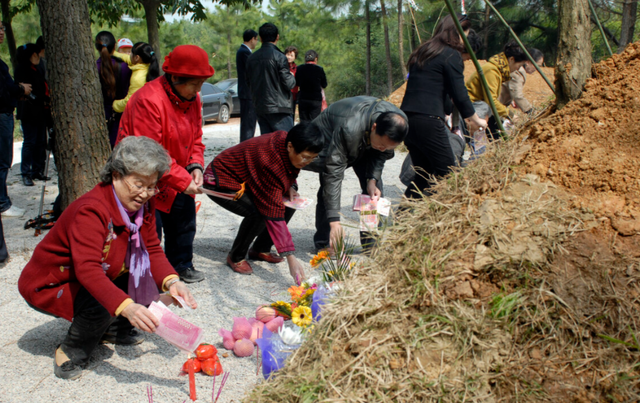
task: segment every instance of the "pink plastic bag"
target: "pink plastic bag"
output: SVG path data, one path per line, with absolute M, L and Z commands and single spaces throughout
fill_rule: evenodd
M 159 320 L 160 324 L 156 329 L 156 334 L 164 339 L 169 343 L 182 350 L 188 352 L 194 352 L 199 345 L 203 337 L 203 333 L 202 329 L 187 321 L 174 313 L 162 303 L 152 302 L 148 310 Z

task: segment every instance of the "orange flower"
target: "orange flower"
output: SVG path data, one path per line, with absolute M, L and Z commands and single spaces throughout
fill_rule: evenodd
M 300 298 L 305 291 L 305 288 L 302 286 L 291 286 L 288 290 L 289 294 L 290 292 L 291 298 L 292 300 L 296 300 Z
M 314 268 L 318 266 L 321 262 L 329 258 L 329 252 L 325 250 L 319 252 L 311 259 L 310 264 Z

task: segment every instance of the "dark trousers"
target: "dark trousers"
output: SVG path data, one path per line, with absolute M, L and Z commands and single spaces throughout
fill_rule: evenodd
M 2 263 L 6 261 L 9 256 L 8 253 L 4 237 L 3 231 L 3 227 L 1 217 L 0 215 L 0 263 Z
M 320 173 L 320 187 L 317 194 L 316 215 L 315 220 L 316 232 L 314 235 L 314 245 L 316 249 L 322 249 L 330 246 L 330 223 L 327 217 L 323 194 L 325 185 L 323 173 Z M 352 167 L 360 183 L 362 194 L 368 194 L 367 189 L 366 166 L 369 159 L 368 150 L 363 157 L 358 160 Z M 366 231 L 360 231 L 360 239 L 362 247 L 366 249 L 374 246 L 374 239 L 371 233 Z M 384 194 L 382 178 L 377 184 L 378 189 Z
M 176 271 L 180 273 L 190 268 L 193 268 L 193 243 L 196 232 L 196 217 L 195 202 L 192 197 L 183 193 L 178 193 L 171 207 L 170 213 L 166 213 L 156 210 L 156 221 L 158 236 L 161 241 L 162 235 L 164 229 L 165 242 L 164 240 L 165 255 Z
M 9 197 L 6 183 L 9 170 L 11 167 L 13 159 L 13 143 L 14 117 L 12 113 L 0 113 L 0 212 L 4 212 L 10 208 L 12 204 Z
M 254 137 L 257 122 L 257 118 L 253 104 L 252 99 L 240 99 L 240 112 L 241 116 L 240 129 L 240 142 L 241 142 Z
M 321 113 L 322 105 L 322 101 L 306 100 L 300 100 L 298 108 L 299 111 L 300 121 L 311 121 L 317 117 Z
M 79 291 L 74 301 L 74 315 L 72 323 L 64 340 L 61 345 L 62 350 L 74 364 L 82 365 L 87 363 L 93 351 L 96 347 L 107 330 L 124 334 L 127 334 L 132 327 L 128 320 L 124 316 L 117 317 L 112 317 L 108 311 L 83 287 Z M 126 293 L 128 289 L 129 276 L 127 274 L 121 276 L 114 281 L 115 285 Z
M 21 174 L 28 177 L 33 177 L 37 174 L 44 174 L 46 155 L 46 143 L 47 139 L 46 132 L 46 125 L 44 119 L 36 121 L 34 120 L 22 120 L 22 127 L 24 139 L 22 151 Z
M 273 242 L 267 230 L 264 217 L 259 213 L 250 196 L 245 193 L 239 200 L 230 200 L 209 196 L 212 201 L 229 211 L 240 216 L 244 217 L 241 224 L 229 254 L 232 262 L 236 263 L 242 261 L 246 256 L 252 243 L 253 243 L 253 250 L 259 253 L 269 253 L 273 244 Z M 285 221 L 288 223 L 295 212 L 295 209 L 285 208 Z
M 433 185 L 428 175 L 439 177 L 447 175 L 456 163 L 444 122 L 443 120 L 425 115 L 419 114 L 408 114 L 409 124 L 409 131 L 405 143 L 409 151 L 416 172 L 414 183 L 405 190 L 405 196 L 409 198 L 421 198 L 420 194 L 416 192 L 416 188 L 421 191 L 428 189 Z
M 257 118 L 260 129 L 262 135 L 275 132 L 276 131 L 284 131 L 288 132 L 292 128 L 294 124 L 293 119 L 291 114 L 287 113 L 278 113 L 274 114 L 257 115 Z
M 487 126 L 488 130 L 487 137 L 490 141 L 496 140 L 500 138 L 500 131 L 498 125 L 494 116 L 492 116 L 488 119 L 487 124 Z

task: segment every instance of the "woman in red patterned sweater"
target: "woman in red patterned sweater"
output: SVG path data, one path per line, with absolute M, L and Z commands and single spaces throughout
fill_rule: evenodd
M 289 133 L 280 131 L 247 140 L 222 152 L 206 168 L 204 176 L 204 188 L 218 193 L 209 196 L 213 201 L 229 211 L 244 217 L 231 250 L 227 258 L 227 263 L 235 272 L 248 275 L 252 273 L 252 268 L 245 259 L 247 252 L 250 259 L 278 263 L 284 260 L 281 256 L 285 256 L 292 276 L 298 284 L 305 277 L 301 264 L 293 255 L 295 248 L 287 224 L 296 210 L 284 206 L 283 197 L 287 197 L 292 200 L 298 197 L 296 179 L 301 168 L 312 162 L 323 148 L 323 138 L 316 127 L 305 123 L 293 127 Z M 269 252 L 274 243 L 280 256 Z

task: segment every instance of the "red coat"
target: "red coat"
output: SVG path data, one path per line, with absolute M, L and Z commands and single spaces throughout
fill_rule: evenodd
M 117 309 L 129 296 L 112 282 L 122 271 L 128 244 L 129 234 L 116 203 L 112 185 L 100 184 L 86 194 L 74 201 L 63 213 L 54 226 L 37 246 L 32 257 L 22 272 L 18 284 L 20 294 L 32 305 L 56 316 L 71 320 L 74 316 L 73 303 L 78 290 L 84 286 L 92 296 L 114 316 Z M 162 250 L 157 236 L 153 203 L 145 205 L 144 221 L 141 233 L 150 258 L 151 271 L 159 290 L 167 276 L 176 274 Z
M 174 94 L 170 92 L 167 79 L 163 76 L 146 84 L 132 96 L 127 105 L 121 119 L 117 143 L 126 136 L 146 136 L 160 143 L 168 152 L 172 160 L 171 170 L 164 175 L 158 185 L 161 192 L 155 196 L 157 209 L 164 212 L 169 213 L 177 193 L 185 190 L 191 182 L 192 178 L 188 170 L 195 168 L 204 169 L 204 151 L 205 147 L 202 142 L 202 127 L 201 102 L 199 96 L 193 101 L 182 101 Z

